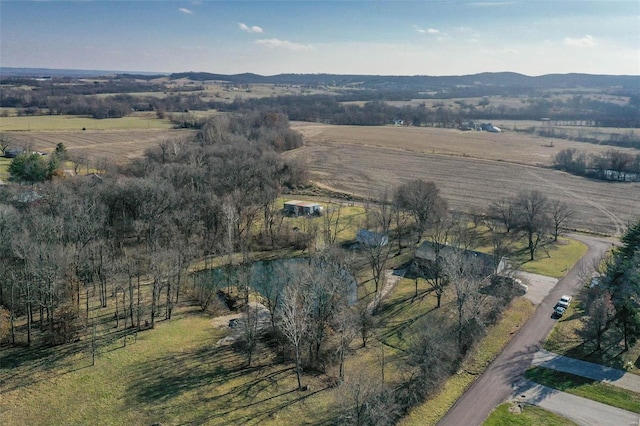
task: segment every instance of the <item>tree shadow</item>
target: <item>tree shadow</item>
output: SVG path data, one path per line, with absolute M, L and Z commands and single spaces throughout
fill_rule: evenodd
M 290 387 L 295 381 L 290 378 L 295 374 L 293 366 L 273 364 L 245 367 L 231 346 L 207 347 L 189 353 L 169 354 L 154 361 L 141 362 L 136 366 L 137 372 L 127 392 L 133 401 L 131 406 L 146 406 L 150 413 L 155 413 L 154 406 L 168 407 L 182 401 L 181 395 L 197 392 L 202 395 L 189 403 L 180 402 L 180 412 L 193 412 L 195 418 L 189 420 L 190 424 L 214 423 L 219 424 L 244 424 L 248 422 L 255 423 L 260 419 L 266 420 L 275 415 L 284 408 L 302 401 L 327 389 L 326 387 L 313 391 L 302 392 Z M 211 408 L 203 411 L 202 406 Z
M 72 372 L 90 366 L 89 355 L 87 351 L 87 343 L 81 341 L 53 347 L 15 347 L 4 350 L 0 353 L 0 387 L 4 393 Z M 88 354 L 80 359 L 84 361 L 80 363 L 75 355 L 83 352 Z M 43 373 L 42 377 L 34 378 L 35 373 Z

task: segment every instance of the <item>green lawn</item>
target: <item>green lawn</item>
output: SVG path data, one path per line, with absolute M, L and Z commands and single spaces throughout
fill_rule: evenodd
M 558 242 L 545 245 L 538 249 L 536 253 L 536 259 L 533 261 L 529 261 L 528 253 L 521 253 L 513 259 L 521 263 L 521 269 L 524 271 L 557 278 L 563 277 L 572 266 L 587 252 L 588 248 L 586 245 L 576 240 L 560 238 Z
M 119 424 L 265 424 L 276 425 L 334 423 L 336 397 L 321 380 L 312 375 L 306 375 L 304 380 L 312 389 L 305 392 L 296 391 L 295 373 L 290 363 L 275 363 L 270 351 L 261 352 L 254 362 L 258 367 L 245 368 L 245 358 L 229 346 L 219 346 L 215 343 L 226 334 L 226 330 L 215 327 L 212 318 L 192 308 L 181 313 L 170 321 L 159 321 L 156 330 L 140 333 L 136 343 L 131 335 L 125 348 L 121 339 L 102 347 L 95 366 L 91 366 L 90 343 L 86 341 L 51 349 L 4 349 L 0 354 L 0 409 L 3 425 Z
M 121 118 L 101 119 L 96 119 L 78 116 L 73 116 L 55 115 L 11 117 L 0 117 L 0 131 L 62 131 L 73 130 L 78 131 L 84 128 L 88 130 L 122 130 L 145 129 L 169 129 L 173 125 L 167 120 L 161 120 L 150 114 L 141 114 L 139 115 L 133 115 Z
M 522 412 L 518 413 L 513 413 L 509 411 L 511 403 L 506 403 L 500 405 L 494 410 L 483 424 L 483 426 L 571 426 L 576 424 L 561 416 L 538 407 L 526 405 L 522 408 Z
M 8 180 L 9 176 L 8 170 L 9 166 L 11 163 L 12 159 L 3 157 L 0 157 L 0 180 L 5 181 L 5 182 Z
M 546 386 L 562 391 L 629 411 L 640 414 L 640 394 L 633 392 L 611 385 L 574 375 L 540 367 L 535 367 L 528 370 L 524 375 L 531 380 Z

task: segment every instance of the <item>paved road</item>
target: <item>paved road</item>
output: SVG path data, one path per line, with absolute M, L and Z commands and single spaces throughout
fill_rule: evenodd
M 521 388 L 517 399 L 524 402 L 538 406 L 552 412 L 559 413 L 566 418 L 582 425 L 613 426 L 638 426 L 640 415 L 604 404 L 556 390 L 524 379 L 520 384 Z
M 640 393 L 640 376 L 621 370 L 601 365 L 559 355 L 543 349 L 534 354 L 532 365 L 572 374 L 603 382 L 638 393 Z
M 448 426 L 464 426 L 480 425 L 494 408 L 513 394 L 517 382 L 522 379 L 522 374 L 530 365 L 535 353 L 540 350 L 545 339 L 555 323 L 551 316 L 555 304 L 562 294 L 575 294 L 582 284 L 580 278 L 580 272 L 592 265 L 593 261 L 601 257 L 611 246 L 611 242 L 598 238 L 579 235 L 570 236 L 588 245 L 589 251 L 574 267 L 570 269 L 565 277 L 560 280 L 556 286 L 542 302 L 529 320 L 482 375 L 454 405 L 438 424 Z

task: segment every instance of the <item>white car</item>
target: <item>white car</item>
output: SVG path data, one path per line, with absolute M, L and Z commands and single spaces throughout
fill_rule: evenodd
M 556 306 L 557 306 L 561 307 L 565 309 L 568 308 L 571 302 L 572 298 L 572 296 L 567 295 L 563 295 L 558 302 Z

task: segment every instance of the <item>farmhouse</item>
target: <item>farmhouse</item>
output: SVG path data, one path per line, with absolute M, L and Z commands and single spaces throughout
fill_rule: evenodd
M 429 265 L 435 263 L 438 257 L 446 259 L 448 255 L 452 254 L 458 249 L 452 246 L 429 241 L 425 241 L 416 251 L 416 261 Z M 468 259 L 476 259 L 480 265 L 479 275 L 484 278 L 494 274 L 498 274 L 505 270 L 507 266 L 506 258 L 502 257 L 496 266 L 492 255 L 471 250 L 462 250 L 463 256 Z
M 364 229 L 360 229 L 357 233 L 356 238 L 357 243 L 365 247 L 380 247 L 388 245 L 388 237 L 384 234 L 372 232 Z
M 293 201 L 285 201 L 283 210 L 285 214 L 294 216 L 315 215 L 322 215 L 323 208 L 320 204 L 306 201 L 291 200 Z

